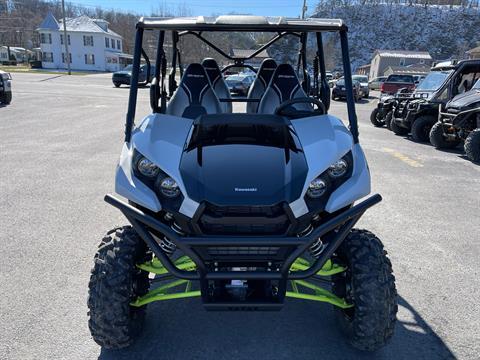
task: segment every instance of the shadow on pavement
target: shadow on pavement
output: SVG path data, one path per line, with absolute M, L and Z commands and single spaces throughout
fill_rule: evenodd
M 329 305 L 312 302 L 303 302 L 290 299 L 281 312 L 205 312 L 201 306 L 200 300 L 193 299 L 174 302 L 153 303 L 149 308 L 145 330 L 135 344 L 127 349 L 114 351 L 102 349 L 99 359 L 103 360 L 124 359 L 227 359 L 231 360 L 236 359 L 336 359 L 451 359 L 455 358 L 446 345 L 412 307 L 403 298 L 399 297 L 399 317 L 394 336 L 388 345 L 375 353 L 364 353 L 357 351 L 347 344 L 335 325 L 335 318 Z

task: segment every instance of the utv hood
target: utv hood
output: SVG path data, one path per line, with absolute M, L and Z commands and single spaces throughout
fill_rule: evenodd
M 189 197 L 200 203 L 205 201 L 217 205 L 239 206 L 244 205 L 271 205 L 295 200 L 301 195 L 308 169 L 303 150 L 288 120 L 272 115 L 262 115 L 245 117 L 241 114 L 235 115 L 229 114 L 229 122 L 225 122 L 221 115 L 211 115 L 203 117 L 193 125 L 192 134 L 183 152 L 180 164 L 180 172 Z
M 447 103 L 446 108 L 462 109 L 467 108 L 476 103 L 480 103 L 480 91 L 479 89 L 476 89 L 472 90 L 456 96 L 451 101 Z

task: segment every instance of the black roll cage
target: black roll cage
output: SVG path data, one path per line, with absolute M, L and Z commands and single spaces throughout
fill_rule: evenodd
M 125 127 L 125 142 L 130 142 L 134 123 L 137 100 L 139 71 L 142 55 L 147 65 L 147 80 L 149 77 L 151 69 L 150 61 L 142 46 L 144 31 L 158 30 L 158 39 L 155 66 L 155 73 L 150 89 L 150 105 L 154 113 L 165 113 L 168 98 L 172 96 L 177 87 L 175 78 L 177 66 L 179 67 L 180 75 L 184 75 L 178 43 L 182 36 L 191 35 L 196 37 L 224 57 L 232 62 L 221 69 L 222 73 L 233 67 L 249 68 L 256 72 L 254 67 L 245 63 L 282 38 L 289 35 L 298 37 L 300 41 L 300 47 L 297 64 L 297 70 L 299 74 L 301 68 L 303 75 L 302 86 L 307 93 L 311 94 L 309 75 L 307 69 L 307 42 L 309 33 L 315 33 L 317 50 L 313 62 L 314 77 L 313 96 L 323 102 L 328 111 L 330 103 L 330 91 L 326 77 L 326 71 L 323 45 L 322 32 L 339 32 L 345 83 L 349 124 L 349 128 L 355 144 L 359 142 L 358 124 L 355 109 L 350 61 L 348 48 L 347 27 L 341 23 L 337 26 L 330 25 L 320 29 L 312 25 L 292 26 L 279 26 L 275 31 L 271 27 L 251 25 L 238 26 L 226 25 L 210 25 L 178 26 L 166 25 L 160 26 L 153 21 L 142 19 L 137 23 L 128 108 Z M 247 57 L 237 57 L 229 55 L 202 35 L 204 31 L 209 32 L 245 31 L 254 32 L 272 32 L 277 34 Z M 172 32 L 171 70 L 168 76 L 168 93 L 165 84 L 167 78 L 167 60 L 164 48 L 166 30 Z M 221 102 L 257 102 L 261 99 L 220 99 Z

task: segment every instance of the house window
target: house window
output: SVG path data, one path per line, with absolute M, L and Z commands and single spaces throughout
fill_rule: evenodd
M 108 48 L 110 47 L 110 43 L 109 38 L 105 38 L 105 47 Z
M 83 38 L 84 46 L 94 46 L 93 36 L 88 36 L 84 35 Z
M 2 52 L 1 54 L 0 52 L 0 58 L 5 59 L 7 59 L 8 54 L 6 52 Z
M 420 62 L 420 64 L 425 64 L 425 59 L 421 59 Z
M 119 40 L 117 40 L 117 49 L 121 50 L 121 41 Z
M 66 60 L 65 62 L 66 58 L 65 53 L 62 53 L 62 63 L 66 63 Z M 69 55 L 69 63 L 72 63 L 72 55 L 71 53 L 67 54 Z
M 115 40 L 113 39 L 111 39 L 111 46 L 114 50 L 115 48 Z
M 401 58 L 400 61 L 400 66 L 405 66 L 405 58 Z
M 43 44 L 51 44 L 52 42 L 52 36 L 51 34 L 41 33 L 40 36 L 40 42 Z
M 60 34 L 60 39 L 61 45 L 64 45 L 64 35 L 62 34 Z M 67 35 L 68 45 L 71 45 L 70 36 L 71 35 Z
M 53 62 L 53 53 L 51 52 L 43 52 L 42 55 L 42 61 L 45 62 Z
M 85 64 L 90 65 L 94 65 L 95 63 L 95 58 L 93 54 L 87 54 L 83 55 L 85 56 Z

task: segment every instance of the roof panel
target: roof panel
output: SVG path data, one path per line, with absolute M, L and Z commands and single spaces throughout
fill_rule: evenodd
M 225 15 L 216 17 L 183 17 L 173 18 L 151 17 L 141 18 L 138 24 L 138 27 L 149 29 L 172 30 L 182 31 L 185 30 L 210 31 L 257 31 L 262 32 L 293 31 L 333 31 L 346 30 L 347 28 L 341 19 L 329 19 L 311 18 L 303 20 L 295 18 L 254 16 L 248 15 Z

